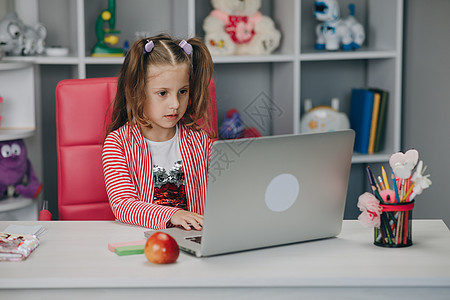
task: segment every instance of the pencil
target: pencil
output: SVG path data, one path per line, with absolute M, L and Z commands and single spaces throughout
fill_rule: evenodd
M 409 202 L 408 196 L 409 197 L 414 187 L 415 183 L 414 182 L 410 185 L 409 186 L 409 187 L 402 199 L 402 202 L 407 201 Z
M 366 170 L 369 180 L 369 184 L 370 182 L 371 188 L 373 193 L 379 201 L 383 204 L 384 204 L 384 202 L 382 198 L 379 193 L 379 192 L 375 183 L 375 180 L 372 172 L 369 165 L 368 167 L 367 165 Z
M 382 176 L 379 176 L 377 177 L 379 185 L 381 188 L 381 190 L 386 190 L 385 186 L 381 177 Z
M 388 181 L 386 172 L 383 166 L 381 167 L 382 169 L 382 174 L 384 182 L 385 187 L 386 189 L 390 189 L 389 183 Z

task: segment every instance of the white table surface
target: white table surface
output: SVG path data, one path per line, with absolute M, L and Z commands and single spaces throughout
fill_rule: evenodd
M 198 258 L 182 253 L 175 264 L 158 265 L 148 262 L 144 255 L 118 256 L 108 250 L 107 243 L 140 240 L 147 229 L 112 221 L 73 222 L 65 221 L 38 222 L 0 221 L 0 232 L 10 224 L 32 225 L 41 224 L 49 230 L 42 236 L 40 245 L 24 262 L 0 262 L 0 299 L 12 297 L 25 297 L 44 295 L 42 299 L 78 298 L 86 294 L 99 299 L 145 295 L 162 296 L 169 298 L 182 296 L 186 298 L 207 299 L 211 297 L 241 299 L 252 297 L 273 299 L 288 298 L 300 296 L 314 296 L 318 299 L 334 298 L 350 299 L 359 295 L 365 295 L 365 299 L 378 299 L 382 296 L 398 297 L 412 299 L 450 299 L 450 231 L 442 220 L 414 220 L 412 230 L 413 246 L 405 248 L 384 248 L 373 245 L 373 230 L 362 227 L 358 221 L 344 221 L 342 233 L 335 238 L 205 258 Z

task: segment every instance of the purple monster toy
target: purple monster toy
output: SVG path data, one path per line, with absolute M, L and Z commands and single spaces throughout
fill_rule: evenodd
M 20 195 L 27 198 L 36 198 L 42 189 L 42 185 L 38 180 L 34 173 L 31 163 L 27 157 L 27 153 L 24 141 L 22 140 L 12 140 L 10 141 L 0 141 L 0 198 L 13 196 L 16 197 Z

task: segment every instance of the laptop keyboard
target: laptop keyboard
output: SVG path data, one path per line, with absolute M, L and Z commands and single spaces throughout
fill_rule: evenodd
M 201 244 L 201 242 L 202 236 L 190 236 L 192 237 L 188 237 L 184 238 L 186 239 L 193 242 L 200 244 Z

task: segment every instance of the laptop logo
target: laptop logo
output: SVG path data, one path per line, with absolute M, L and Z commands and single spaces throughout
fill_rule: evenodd
M 284 211 L 288 209 L 294 204 L 297 199 L 299 192 L 299 183 L 297 179 L 293 174 L 283 173 L 278 175 L 274 177 L 268 185 L 265 192 L 265 203 L 269 209 L 275 212 L 280 212 Z

